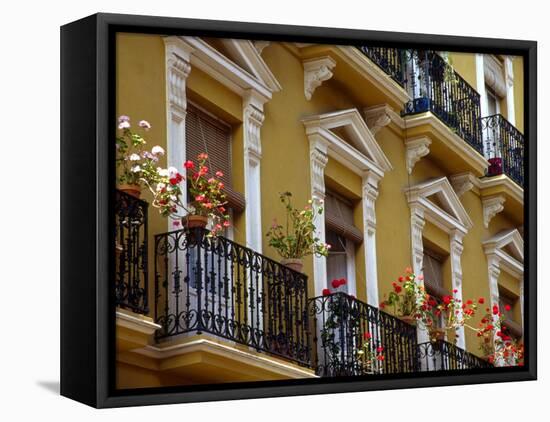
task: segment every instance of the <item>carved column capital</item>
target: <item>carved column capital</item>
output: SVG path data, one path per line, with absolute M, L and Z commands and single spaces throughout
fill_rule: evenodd
M 260 131 L 265 117 L 263 111 L 255 105 L 248 103 L 244 108 L 244 125 L 246 133 L 245 134 L 245 152 L 250 160 L 260 161 L 262 155 Z
M 328 56 L 318 58 L 303 60 L 304 76 L 304 93 L 307 100 L 311 100 L 313 94 L 316 88 L 320 86 L 323 82 L 328 80 L 333 76 L 332 69 L 336 66 L 336 62 Z
M 431 144 L 431 140 L 427 137 L 419 137 L 405 140 L 406 152 L 406 160 L 407 170 L 409 174 L 412 174 L 413 169 L 416 163 L 423 157 L 427 155 L 430 151 L 429 147 Z
M 495 215 L 504 210 L 504 205 L 505 200 L 504 196 L 500 195 L 488 197 L 482 199 L 484 223 L 485 228 L 488 228 L 490 222 Z
M 313 197 L 318 200 L 324 200 L 325 196 L 324 170 L 328 162 L 327 145 L 322 141 L 311 137 L 310 142 L 310 161 L 311 183 Z
M 376 229 L 376 218 L 375 203 L 379 193 L 377 182 L 377 180 L 367 176 L 366 175 L 363 179 L 362 187 L 364 207 L 364 211 L 365 227 L 370 234 L 374 233 Z

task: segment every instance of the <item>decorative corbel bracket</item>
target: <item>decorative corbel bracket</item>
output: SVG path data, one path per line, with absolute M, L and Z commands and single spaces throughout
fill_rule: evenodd
M 484 223 L 485 228 L 489 228 L 489 224 L 493 217 L 500 212 L 504 210 L 504 205 L 505 199 L 502 195 L 493 196 L 484 198 L 482 200 Z
M 329 80 L 333 75 L 332 69 L 336 66 L 336 62 L 329 56 L 319 57 L 320 58 L 308 59 L 303 61 L 304 75 L 304 93 L 307 100 L 311 100 L 313 94 L 316 88 L 320 86 L 325 81 Z
M 376 136 L 377 132 L 384 127 L 391 123 L 392 120 L 390 115 L 389 106 L 385 105 L 368 108 L 365 111 L 365 119 L 368 126 L 373 136 Z
M 407 172 L 411 174 L 415 165 L 421 158 L 425 156 L 430 152 L 429 147 L 431 144 L 431 140 L 427 137 L 420 137 L 416 138 L 412 138 L 405 141 L 406 151 Z
M 464 173 L 460 174 L 454 175 L 449 178 L 452 186 L 454 190 L 458 197 L 460 197 L 466 193 L 476 187 L 475 181 L 475 177 L 469 173 Z

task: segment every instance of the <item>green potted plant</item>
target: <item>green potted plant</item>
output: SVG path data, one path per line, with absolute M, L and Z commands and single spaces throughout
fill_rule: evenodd
M 152 205 L 158 209 L 161 215 L 173 219 L 175 226 L 183 225 L 188 228 L 205 227 L 211 222 L 210 236 L 214 236 L 224 229 L 230 226 L 229 215 L 226 207 L 227 203 L 223 183 L 220 179 L 224 174 L 220 171 L 215 171 L 213 177 L 207 165 L 208 157 L 207 153 L 202 153 L 197 156 L 197 162 L 188 159 L 184 164 L 186 171 L 186 176 L 180 174 L 176 168 L 170 166 L 168 169 L 158 168 L 153 178 L 149 180 L 149 185 L 154 197 Z M 180 183 L 186 179 L 189 196 L 187 203 L 182 202 L 182 190 Z M 179 209 L 183 209 L 186 213 L 181 213 Z
M 281 263 L 286 266 L 296 271 L 301 272 L 303 265 L 303 257 L 313 254 L 320 256 L 327 256 L 330 245 L 323 242 L 315 234 L 316 229 L 315 222 L 316 217 L 323 215 L 322 201 L 309 200 L 307 205 L 302 209 L 298 209 L 293 206 L 291 201 L 292 195 L 290 192 L 285 192 L 280 195 L 280 200 L 284 205 L 286 212 L 286 220 L 284 226 L 279 224 L 275 218 L 272 225 L 266 235 L 269 240 L 269 245 L 275 249 L 282 258 Z
M 392 285 L 393 289 L 385 300 L 380 303 L 379 308 L 384 309 L 391 306 L 393 314 L 405 322 L 414 325 L 421 324 L 426 328 L 431 327 L 433 323 L 432 306 L 430 303 L 430 297 L 425 291 L 423 286 L 416 281 L 424 279 L 422 275 L 416 276 L 410 267 L 405 269 L 405 274 L 399 277 Z
M 150 152 L 145 149 L 146 143 L 145 139 L 139 133 L 135 132 L 131 129 L 130 117 L 122 115 L 118 118 L 118 129 L 121 133 L 116 138 L 116 144 L 117 188 L 128 194 L 137 198 L 141 196 L 142 187 L 150 180 L 155 177 L 157 170 L 157 163 L 164 154 L 164 149 L 158 145 L 153 147 Z M 148 121 L 142 120 L 137 125 L 143 130 L 148 131 L 151 127 Z

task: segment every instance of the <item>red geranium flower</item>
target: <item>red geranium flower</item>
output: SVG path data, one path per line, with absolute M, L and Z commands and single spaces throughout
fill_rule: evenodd
M 507 304 L 505 306 L 505 310 L 508 311 L 512 310 L 511 309 L 511 306 Z
M 480 304 L 484 304 L 484 300 L 485 301 L 483 297 L 481 297 L 478 299 L 478 303 Z
M 323 296 L 327 296 L 331 294 L 331 291 L 327 288 L 326 288 L 322 290 L 322 294 Z
M 188 160 L 184 163 L 184 167 L 187 169 L 191 169 L 194 168 L 194 163 L 192 161 Z
M 331 284 L 334 289 L 338 288 L 340 284 L 339 285 L 339 280 L 337 279 L 333 279 L 335 280 L 332 280 Z
M 492 309 L 493 316 L 494 315 L 500 314 L 499 313 L 499 309 L 497 305 L 494 305 Z
M 369 332 L 365 332 L 363 336 L 365 340 L 371 339 L 372 337 L 372 336 Z
M 402 291 L 402 287 L 398 285 L 394 286 L 394 289 L 396 293 L 400 293 Z
M 442 298 L 443 302 L 447 305 L 449 304 L 451 300 L 451 296 L 445 295 L 447 296 L 445 296 Z

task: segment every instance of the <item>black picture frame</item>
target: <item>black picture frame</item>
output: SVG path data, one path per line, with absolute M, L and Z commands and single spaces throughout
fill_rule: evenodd
M 532 41 L 480 38 L 263 24 L 99 13 L 63 26 L 61 32 L 61 395 L 98 408 L 329 393 L 515 381 L 535 380 L 537 375 L 537 350 L 536 269 L 537 219 L 536 177 L 537 43 Z M 299 41 L 316 43 L 353 44 L 366 41 L 384 46 L 425 47 L 442 50 L 486 52 L 519 55 L 524 57 L 525 90 L 526 96 L 524 113 L 526 146 L 525 215 L 525 328 L 526 361 L 523 367 L 463 371 L 459 374 L 439 373 L 374 376 L 365 378 L 280 381 L 115 391 L 114 386 L 114 300 L 108 281 L 112 263 L 110 259 L 110 206 L 113 202 L 114 182 L 113 152 L 107 147 L 115 134 L 110 128 L 115 127 L 114 50 L 114 35 L 119 31 L 144 33 L 206 35 L 220 37 Z

